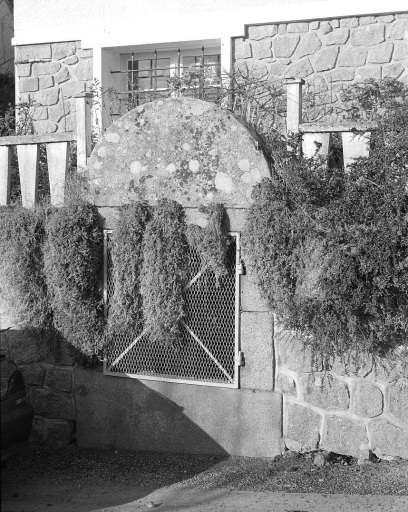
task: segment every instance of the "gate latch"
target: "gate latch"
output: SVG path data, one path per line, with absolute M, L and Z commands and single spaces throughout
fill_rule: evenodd
M 245 270 L 244 265 L 242 260 L 239 260 L 239 262 L 236 266 L 237 270 L 237 272 L 239 275 L 243 275 L 245 274 Z
M 243 350 L 238 352 L 237 360 L 238 366 L 245 366 L 245 359 Z

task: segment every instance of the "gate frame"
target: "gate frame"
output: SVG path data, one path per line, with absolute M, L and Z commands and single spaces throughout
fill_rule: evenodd
M 215 383 L 211 382 L 150 376 L 146 375 L 113 372 L 109 371 L 106 357 L 104 357 L 103 364 L 103 374 L 105 375 L 126 378 L 164 382 L 170 382 L 180 384 L 230 388 L 237 389 L 240 387 L 240 376 L 239 367 L 242 366 L 241 360 L 240 341 L 240 277 L 243 273 L 241 257 L 241 245 L 240 240 L 241 236 L 240 232 L 230 231 L 228 235 L 234 237 L 236 241 L 235 278 L 235 313 L 234 346 L 234 381 L 231 383 Z M 103 287 L 104 316 L 107 320 L 107 280 L 108 276 L 107 271 L 107 235 L 112 233 L 113 229 L 103 229 L 104 239 Z

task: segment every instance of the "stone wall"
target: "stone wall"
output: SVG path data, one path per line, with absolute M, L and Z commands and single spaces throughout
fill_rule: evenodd
M 35 106 L 32 110 L 35 132 L 39 134 L 70 131 L 75 130 L 75 102 L 71 100 L 75 95 L 90 89 L 93 78 L 93 68 L 92 49 L 81 49 L 81 44 L 77 41 L 70 42 L 60 42 L 21 46 L 15 47 L 16 77 L 18 81 L 18 102 L 25 102 L 31 99 L 35 101 Z
M 408 84 L 408 14 L 354 17 L 295 23 L 285 23 L 248 26 L 246 37 L 236 39 L 233 53 L 236 67 L 254 71 L 259 77 L 269 74 L 275 81 L 287 78 L 303 78 L 318 85 L 323 89 L 333 86 L 334 90 L 341 84 L 360 82 L 371 78 L 378 79 L 389 77 L 397 78 Z
M 338 363 L 334 364 L 333 371 L 325 375 L 321 367 L 317 367 L 315 372 L 311 373 L 311 357 L 308 350 L 302 350 L 303 342 L 292 333 L 275 323 L 275 347 L 277 359 L 276 390 L 282 392 L 284 398 L 283 417 L 284 439 L 286 448 L 298 451 L 321 448 L 336 453 L 344 454 L 366 459 L 370 458 L 372 453 L 381 458 L 397 457 L 408 458 L 408 355 L 400 353 L 393 359 L 378 360 L 374 366 L 371 362 L 359 368 Z

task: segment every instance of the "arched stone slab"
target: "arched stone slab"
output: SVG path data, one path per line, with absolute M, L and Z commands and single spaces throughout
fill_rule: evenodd
M 213 202 L 220 202 L 227 208 L 245 208 L 250 207 L 252 187 L 263 178 L 270 175 L 268 164 L 251 133 L 227 110 L 207 102 L 186 98 L 157 100 L 136 108 L 111 125 L 98 142 L 89 160 L 90 200 L 99 206 L 115 206 L 143 199 L 153 203 L 162 197 L 172 198 L 186 207 L 196 207 Z

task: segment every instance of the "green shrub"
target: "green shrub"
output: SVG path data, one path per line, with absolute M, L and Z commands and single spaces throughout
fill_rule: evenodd
M 190 246 L 197 250 L 201 260 L 202 267 L 208 267 L 215 275 L 218 284 L 220 277 L 227 275 L 226 256 L 228 248 L 227 242 L 227 238 L 224 226 L 225 208 L 220 204 L 211 204 L 206 207 L 201 207 L 200 211 L 208 216 L 208 225 L 204 228 L 197 225 L 190 225 L 187 230 L 187 237 Z
M 305 345 L 310 346 L 315 359 L 322 359 L 326 369 L 330 368 L 336 357 L 346 358 L 364 352 L 374 355 L 383 355 L 397 345 L 407 345 L 408 329 L 408 101 L 396 102 L 396 108 L 383 116 L 373 139 L 370 157 L 357 160 L 348 174 L 341 169 L 328 169 L 319 162 L 303 159 L 295 161 L 289 158 L 276 165 L 273 177 L 265 180 L 254 188 L 254 203 L 249 213 L 245 231 L 246 249 L 263 293 L 288 329 L 293 329 L 303 334 Z
M 142 243 L 147 223 L 151 215 L 149 207 L 144 203 L 132 203 L 121 207 L 116 230 L 113 231 L 111 250 L 112 266 L 113 270 L 112 277 L 114 285 L 114 292 L 109 303 L 108 328 L 109 333 L 134 335 L 139 331 L 143 321 L 142 299 L 140 292 L 140 274 L 143 263 Z
M 144 324 L 151 342 L 174 347 L 180 339 L 180 329 L 179 322 L 184 314 L 184 305 L 183 288 L 186 282 L 187 274 L 187 247 L 185 213 L 181 205 L 171 200 L 161 199 L 155 208 L 152 220 L 147 224 L 143 241 L 143 263 L 140 288 L 143 301 L 143 316 Z
M 0 296 L 7 304 L 10 311 L 17 321 L 23 325 L 40 329 L 51 329 L 52 323 L 52 314 L 47 295 L 47 288 L 45 280 L 43 265 L 43 245 L 45 234 L 44 227 L 47 209 L 41 206 L 31 209 L 25 209 L 20 206 L 0 207 Z
M 70 343 L 82 353 L 88 356 L 98 355 L 103 347 L 103 329 L 102 306 L 98 285 L 100 281 L 103 262 L 103 239 L 101 230 L 98 225 L 96 208 L 88 204 L 72 204 L 55 210 L 48 217 L 46 227 L 46 240 L 44 250 L 44 266 L 49 298 L 54 316 L 54 325 L 65 338 Z

